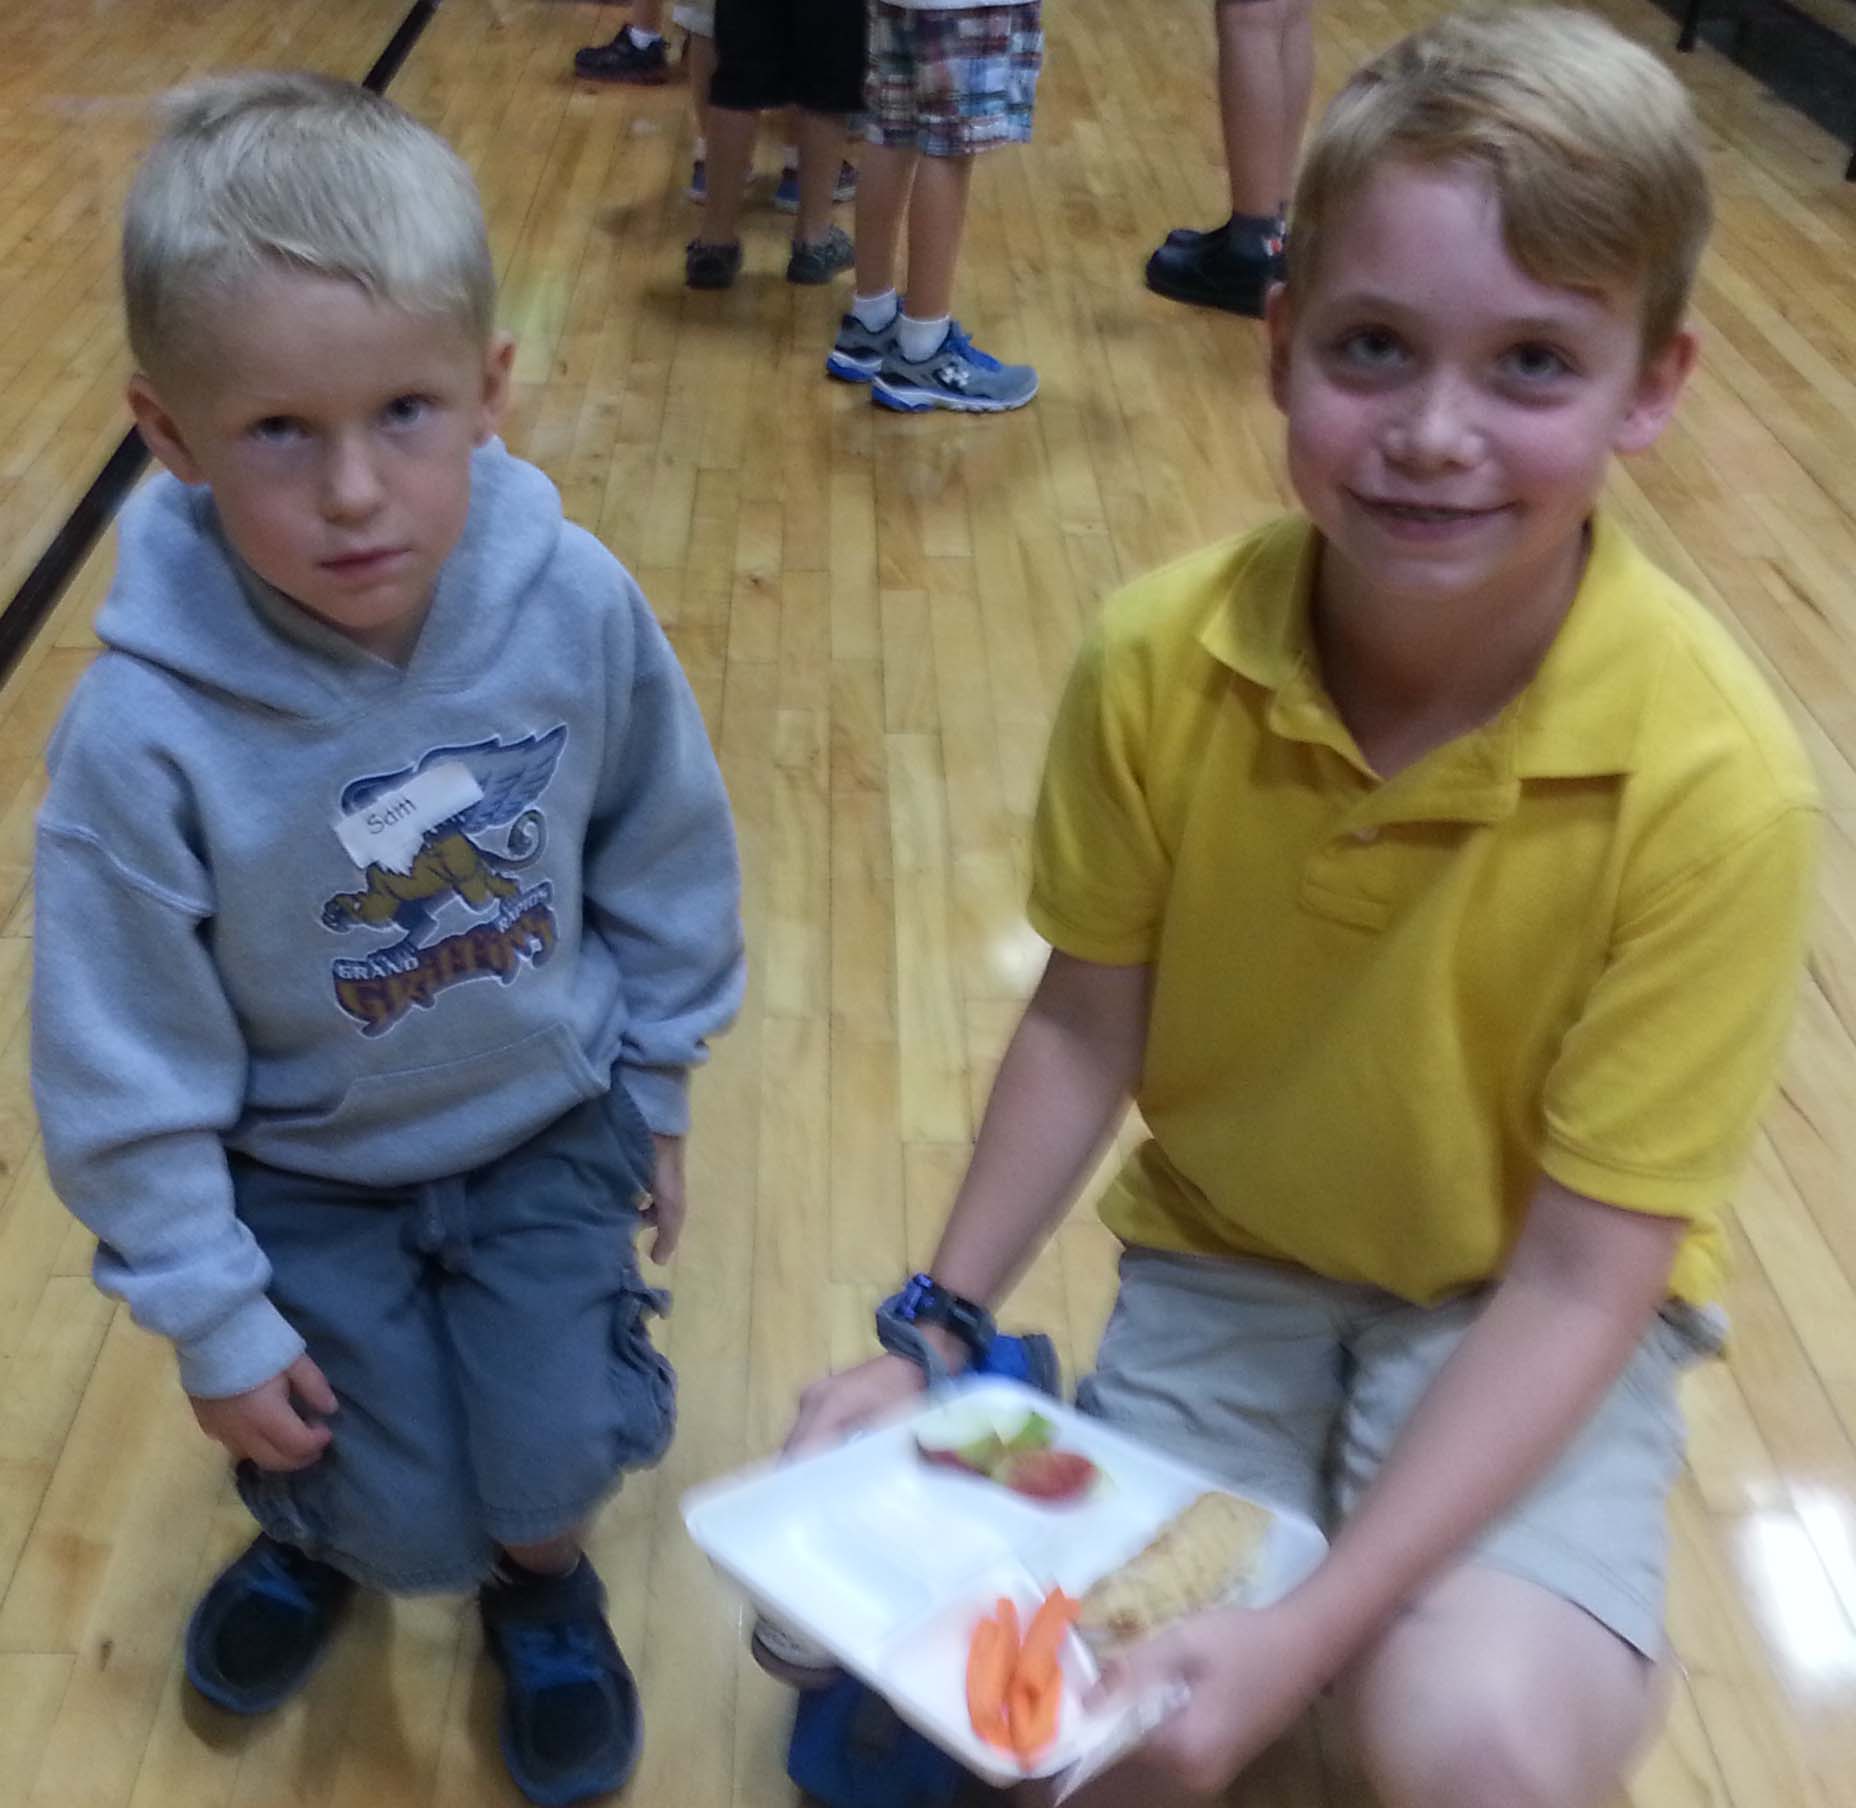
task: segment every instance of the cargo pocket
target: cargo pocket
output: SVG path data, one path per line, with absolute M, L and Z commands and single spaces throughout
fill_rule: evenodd
M 649 1320 L 667 1315 L 672 1302 L 668 1293 L 646 1285 L 633 1260 L 629 1261 L 614 1305 L 612 1331 L 612 1364 L 615 1402 L 619 1413 L 616 1431 L 616 1461 L 624 1469 L 648 1468 L 662 1459 L 672 1441 L 676 1424 L 676 1378 L 674 1368 L 652 1341 Z

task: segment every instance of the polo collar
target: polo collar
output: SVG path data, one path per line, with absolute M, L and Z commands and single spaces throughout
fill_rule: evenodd
M 1550 648 L 1527 687 L 1492 721 L 1435 751 L 1383 789 L 1403 791 L 1406 777 L 1421 781 L 1425 799 L 1471 819 L 1490 819 L 1511 812 L 1519 780 L 1623 775 L 1634 769 L 1641 719 L 1662 655 L 1667 583 L 1607 512 L 1593 516 L 1591 548 L 1577 594 Z M 1291 515 L 1252 536 L 1239 553 L 1228 597 L 1202 628 L 1199 641 L 1215 660 L 1271 694 L 1267 717 L 1272 732 L 1329 747 L 1364 772 L 1368 768 L 1322 686 L 1310 628 L 1310 605 L 1321 539 L 1306 518 Z

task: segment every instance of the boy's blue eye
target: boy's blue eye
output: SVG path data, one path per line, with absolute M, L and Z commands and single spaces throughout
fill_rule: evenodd
M 1538 343 L 1528 343 L 1514 346 L 1505 356 L 1503 362 L 1509 373 L 1527 383 L 1536 384 L 1551 381 L 1570 372 L 1571 366 L 1564 357 L 1550 346 Z
M 397 397 L 387 405 L 384 415 L 390 425 L 401 427 L 414 425 L 423 420 L 430 407 L 429 399 L 423 396 L 411 394 Z
M 249 436 L 261 444 L 279 446 L 293 444 L 303 431 L 300 423 L 285 416 L 273 416 L 264 418 L 252 424 L 248 430 Z
M 1344 362 L 1362 371 L 1384 371 L 1395 367 L 1403 359 L 1405 349 L 1395 334 L 1386 328 L 1368 327 L 1349 332 L 1340 339 L 1338 347 Z

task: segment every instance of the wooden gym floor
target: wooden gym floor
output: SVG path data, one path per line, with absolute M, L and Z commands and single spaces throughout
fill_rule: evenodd
M 565 75 L 573 47 L 611 34 L 625 13 L 570 0 L 451 0 L 390 89 L 455 140 L 483 179 L 521 388 L 509 436 L 641 578 L 688 667 L 720 749 L 740 822 L 753 976 L 746 1012 L 699 1084 L 690 1231 L 671 1278 L 684 1425 L 666 1465 L 632 1485 L 600 1523 L 595 1549 L 646 1698 L 650 1747 L 631 1800 L 684 1808 L 793 1802 L 781 1765 L 787 1701 L 745 1658 L 736 1609 L 682 1533 L 679 1493 L 775 1446 L 803 1382 L 866 1351 L 872 1302 L 932 1246 L 1002 1045 L 1042 955 L 1021 917 L 1025 831 L 1050 710 L 1083 621 L 1112 585 L 1279 508 L 1287 494 L 1254 326 L 1148 297 L 1139 264 L 1166 226 L 1218 217 L 1221 180 L 1205 0 L 1052 0 L 1036 142 L 980 170 L 959 307 L 988 350 L 1040 364 L 1044 393 L 1017 417 L 893 419 L 820 374 L 842 296 L 783 284 L 784 219 L 752 213 L 744 281 L 722 297 L 685 294 L 687 89 L 594 90 Z M 1784 1090 L 1737 1206 L 1733 1355 L 1691 1381 L 1692 1460 L 1674 1499 L 1673 1635 L 1684 1666 L 1669 1727 L 1629 1792 L 1637 1808 L 1840 1808 L 1856 1779 L 1856 415 L 1856 188 L 1839 180 L 1846 152 L 1708 50 L 1678 63 L 1706 118 L 1722 221 L 1698 294 L 1706 357 L 1675 431 L 1615 483 L 1614 504 L 1647 547 L 1721 612 L 1773 676 L 1811 744 L 1832 811 L 1821 926 Z M 187 1606 L 248 1529 L 158 1347 L 90 1287 L 87 1240 L 49 1194 L 26 1086 L 31 834 L 45 736 L 95 644 L 87 631 L 114 554 L 102 545 L 0 695 L 0 1802 L 6 1808 L 347 1808 L 512 1802 L 492 1745 L 493 1692 L 464 1601 L 370 1602 L 306 1696 L 266 1724 L 237 1725 L 187 1702 L 176 1661 Z M 11 594 L 127 425 L 113 261 L 118 210 L 152 97 L 192 73 L 254 63 L 363 74 L 400 21 L 400 0 L 13 0 L 0 89 L 0 599 Z M 1111 1240 L 1080 1210 L 1020 1290 L 1006 1317 L 1054 1331 L 1071 1369 L 1088 1357 L 1112 1293 Z M 1325 1727 L 1308 1728 L 1267 1759 L 1234 1800 L 1347 1808 L 1366 1797 Z M 1319 89 L 1434 9 L 1428 0 L 1322 8 Z M 1643 0 L 1602 0 L 1624 27 L 1669 50 L 1674 26 Z

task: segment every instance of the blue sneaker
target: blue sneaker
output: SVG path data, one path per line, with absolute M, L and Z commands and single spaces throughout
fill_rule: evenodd
M 575 1570 L 562 1577 L 523 1575 L 515 1581 L 492 1580 L 479 1593 L 486 1648 L 505 1678 L 500 1744 L 511 1776 L 526 1798 L 546 1808 L 555 1808 L 621 1789 L 633 1774 L 642 1750 L 642 1722 L 636 1685 L 606 1620 L 604 1588 L 584 1554 Z
M 798 213 L 800 199 L 799 174 L 796 166 L 788 165 L 783 168 L 773 195 L 772 204 L 777 210 L 787 213 Z M 854 199 L 857 190 L 858 176 L 857 167 L 843 159 L 834 185 L 833 204 L 842 204 Z
M 1027 365 L 1005 365 L 977 349 L 955 321 L 938 349 L 919 361 L 910 362 L 902 354 L 899 342 L 887 352 L 873 381 L 873 400 L 884 407 L 903 412 L 920 412 L 940 408 L 964 412 L 1004 412 L 1025 406 L 1038 391 L 1036 370 Z
M 842 381 L 853 383 L 869 383 L 875 378 L 885 359 L 896 347 L 896 322 L 900 317 L 899 312 L 881 329 L 866 328 L 852 311 L 842 315 L 839 331 L 825 366 L 827 374 Z
M 314 1670 L 354 1586 L 346 1575 L 262 1534 L 212 1584 L 191 1616 L 184 1643 L 187 1680 L 201 1696 L 227 1712 L 247 1716 L 269 1712 L 294 1695 Z

